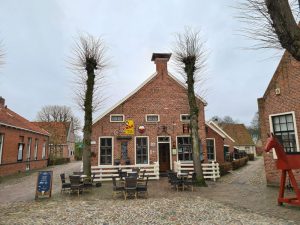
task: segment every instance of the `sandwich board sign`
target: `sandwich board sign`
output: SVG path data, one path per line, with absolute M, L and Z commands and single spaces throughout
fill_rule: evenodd
M 37 199 L 40 197 L 51 197 L 52 187 L 52 183 L 53 171 L 39 171 L 38 174 L 37 179 L 36 190 L 35 199 Z

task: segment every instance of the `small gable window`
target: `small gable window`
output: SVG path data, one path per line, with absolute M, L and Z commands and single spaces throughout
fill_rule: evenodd
M 190 115 L 188 114 L 180 114 L 180 121 L 185 122 L 190 122 Z
M 125 120 L 125 116 L 122 114 L 113 114 L 111 115 L 110 116 L 110 122 L 124 122 Z
M 150 114 L 146 115 L 146 122 L 159 122 L 160 120 L 160 119 L 159 115 L 155 114 Z

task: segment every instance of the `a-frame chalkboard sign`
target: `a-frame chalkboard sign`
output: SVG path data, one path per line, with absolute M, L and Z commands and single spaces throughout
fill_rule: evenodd
M 40 197 L 51 197 L 52 189 L 52 183 L 53 171 L 39 171 L 38 174 L 37 179 L 36 190 L 35 199 L 37 199 Z

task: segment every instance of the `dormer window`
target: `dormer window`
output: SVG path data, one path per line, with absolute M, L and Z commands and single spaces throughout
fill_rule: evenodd
M 160 119 L 159 115 L 155 114 L 150 114 L 146 115 L 146 122 L 159 122 L 160 120 Z
M 180 121 L 185 122 L 190 122 L 190 115 L 188 114 L 180 114 Z
M 113 114 L 111 115 L 110 116 L 110 122 L 124 122 L 125 120 L 125 116 L 122 114 Z

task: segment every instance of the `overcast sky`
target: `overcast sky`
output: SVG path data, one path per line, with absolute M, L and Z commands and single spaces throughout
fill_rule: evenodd
M 242 123 L 249 124 L 257 110 L 257 98 L 262 96 L 278 64 L 280 57 L 273 57 L 275 52 L 255 51 L 249 51 L 241 49 L 251 46 L 252 42 L 237 34 L 242 25 L 235 18 L 237 11 L 231 7 L 241 0 L 220 0 L 216 1 L 196 0 L 171 0 L 167 1 L 159 0 L 55 0 L 0 0 L 0 36 L 6 53 L 5 60 L 5 65 L 0 68 L 0 96 L 4 97 L 9 108 L 30 120 L 34 120 L 38 111 L 45 105 L 66 105 L 71 106 L 75 114 L 83 118 L 83 114 L 77 109 L 73 99 L 72 82 L 74 76 L 67 67 L 68 58 L 71 54 L 71 50 L 78 32 L 87 32 L 95 36 L 102 36 L 109 48 L 108 54 L 111 59 L 111 68 L 106 73 L 108 84 L 105 89 L 107 99 L 101 110 L 95 113 L 94 118 L 124 97 L 155 72 L 155 65 L 150 60 L 153 52 L 170 52 L 175 32 L 183 32 L 185 25 L 200 30 L 210 53 L 208 59 L 208 71 L 206 75 L 206 82 L 202 88 L 206 90 L 204 96 L 208 104 L 206 108 L 206 120 L 215 115 L 222 117 L 228 115 Z M 175 75 L 174 71 L 170 64 L 170 71 Z

